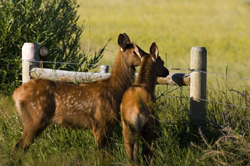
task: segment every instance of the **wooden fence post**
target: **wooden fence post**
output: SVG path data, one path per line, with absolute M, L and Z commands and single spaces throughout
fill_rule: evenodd
M 190 74 L 190 122 L 191 130 L 195 131 L 197 132 L 199 127 L 203 133 L 205 133 L 206 125 L 206 89 L 207 79 L 207 75 L 208 74 L 197 71 L 195 71 Z M 205 47 L 192 47 L 191 51 L 190 64 L 190 69 L 196 70 L 207 71 L 207 51 Z
M 39 52 L 39 47 L 37 43 L 24 43 L 23 47 L 22 48 L 22 83 L 28 82 L 30 79 L 30 70 L 35 67 L 39 67 L 40 65 L 40 63 L 36 62 L 31 62 L 34 61 L 40 61 Z

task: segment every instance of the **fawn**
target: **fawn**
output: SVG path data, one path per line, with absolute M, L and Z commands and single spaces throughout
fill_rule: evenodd
M 144 143 L 142 149 L 142 154 L 145 161 L 149 155 L 152 158 L 153 155 L 150 147 L 153 143 L 157 136 L 155 132 L 156 128 L 157 121 L 154 117 L 155 113 L 155 106 L 154 104 L 156 101 L 154 94 L 155 85 L 157 77 L 166 77 L 169 73 L 168 69 L 164 68 L 164 63 L 160 57 L 157 45 L 153 42 L 150 48 L 150 54 L 144 55 L 142 59 L 141 65 L 137 80 L 134 85 L 127 90 L 124 94 L 121 105 L 121 117 L 123 128 L 123 135 L 125 143 L 126 153 L 129 159 L 138 162 L 139 142 L 141 137 L 146 143 Z
M 49 124 L 54 124 L 71 128 L 87 129 L 93 131 L 98 148 L 100 148 L 107 144 L 107 138 L 110 136 L 112 128 L 117 124 L 120 119 L 120 106 L 123 94 L 127 88 L 131 86 L 135 78 L 135 67 L 141 64 L 141 58 L 146 53 L 133 43 L 131 43 L 129 38 L 125 33 L 118 36 L 118 42 L 120 49 L 116 58 L 110 77 L 106 79 L 79 85 L 65 83 L 61 82 L 42 79 L 34 79 L 20 86 L 14 91 L 13 96 L 17 109 L 21 117 L 24 129 L 21 137 L 12 148 L 12 152 L 14 157 L 14 152 L 17 145 L 21 145 L 22 149 L 24 150 L 29 147 L 31 143 L 38 135 L 42 133 Z

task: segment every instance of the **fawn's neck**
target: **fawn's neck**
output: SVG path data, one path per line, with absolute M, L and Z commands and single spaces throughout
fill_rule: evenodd
M 128 87 L 132 86 L 133 83 L 135 78 L 135 66 L 130 66 L 126 63 L 126 59 L 125 58 L 122 54 L 122 51 L 120 50 L 115 61 L 112 71 L 110 79 L 110 86 L 112 87 L 122 95 Z
M 155 64 L 152 59 L 150 55 L 147 55 L 143 57 L 141 67 L 135 84 L 139 84 L 148 88 L 153 92 L 154 92 L 156 79 L 157 79 L 156 74 L 154 72 Z

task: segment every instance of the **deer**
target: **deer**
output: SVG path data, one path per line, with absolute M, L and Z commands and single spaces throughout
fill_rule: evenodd
M 118 124 L 120 120 L 120 106 L 123 94 L 134 83 L 135 77 L 135 67 L 141 65 L 141 59 L 145 53 L 142 49 L 132 42 L 130 40 L 126 33 L 118 35 L 118 44 L 120 47 L 112 69 L 111 75 L 109 78 L 88 83 L 80 84 L 72 84 L 44 79 L 33 79 L 17 88 L 13 94 L 13 99 L 20 115 L 23 126 L 23 132 L 19 140 L 15 144 L 12 149 L 12 154 L 14 157 L 16 147 L 20 145 L 24 152 L 37 137 L 46 129 L 48 125 L 52 124 L 59 126 L 67 127 L 72 129 L 76 128 L 86 130 L 92 130 L 98 149 L 103 147 L 108 144 L 108 139 L 111 135 L 112 128 Z
M 148 162 L 148 157 L 150 157 L 150 163 L 154 162 L 153 161 L 152 147 L 155 139 L 157 138 L 156 129 L 158 122 L 155 118 L 155 107 L 156 99 L 154 95 L 156 81 L 158 77 L 166 77 L 169 73 L 168 69 L 164 67 L 164 63 L 159 55 L 159 51 L 157 46 L 155 42 L 153 42 L 150 48 L 150 53 L 143 56 L 140 69 L 135 84 L 127 90 L 124 94 L 120 108 L 121 112 L 121 118 L 123 130 L 123 135 L 126 152 L 128 159 L 138 163 L 139 147 L 139 141 L 141 140 L 145 141 L 142 146 L 142 154 L 144 162 Z

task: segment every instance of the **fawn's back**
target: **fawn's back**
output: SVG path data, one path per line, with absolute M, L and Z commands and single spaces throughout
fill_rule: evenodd
M 117 107 L 119 103 L 116 106 L 115 94 L 110 92 L 112 88 L 109 87 L 108 81 L 95 82 L 91 84 L 77 85 L 47 80 L 39 79 L 34 79 L 29 82 L 16 90 L 13 97 L 17 104 L 17 107 L 22 118 L 24 122 L 22 123 L 29 123 L 32 121 L 38 123 L 42 120 L 47 121 L 58 125 L 65 126 L 72 128 L 80 128 L 91 129 L 92 125 L 93 119 L 97 119 L 96 115 L 97 111 L 102 109 L 105 110 L 109 110 L 109 116 L 105 115 L 105 111 L 100 111 L 98 112 L 103 119 L 106 117 L 107 122 L 113 119 L 111 117 L 117 117 L 117 113 L 115 111 L 113 107 Z

